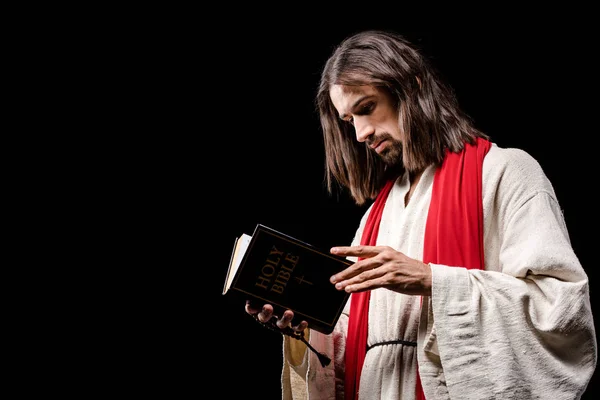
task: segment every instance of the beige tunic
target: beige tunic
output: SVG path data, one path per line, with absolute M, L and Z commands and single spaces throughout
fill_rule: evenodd
M 417 358 L 426 399 L 578 399 L 584 391 L 597 363 L 597 348 L 589 295 L 588 278 L 573 251 L 560 207 L 551 184 L 536 161 L 521 149 L 502 149 L 494 144 L 483 162 L 483 182 L 485 270 L 468 270 L 460 266 L 432 265 L 432 297 L 422 297 L 404 295 L 384 289 L 373 290 L 370 297 L 368 345 L 395 340 L 417 342 L 418 346 L 391 344 L 374 347 L 367 352 L 360 385 L 360 399 L 414 399 Z M 284 399 L 343 399 L 344 347 L 348 313 L 342 316 L 331 336 L 310 331 L 310 344 L 335 359 L 327 368 L 321 367 L 315 355 L 300 342 L 284 337 L 282 395 Z M 424 171 L 409 204 L 405 207 L 404 198 L 409 188 L 407 177 L 399 178 L 389 196 L 384 209 L 377 244 L 391 246 L 413 258 L 422 259 L 425 223 L 431 196 L 434 168 Z M 362 218 L 353 243 L 358 245 L 368 212 Z

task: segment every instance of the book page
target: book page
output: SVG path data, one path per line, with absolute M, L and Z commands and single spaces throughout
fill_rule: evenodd
M 244 234 L 239 237 L 236 243 L 232 256 L 223 293 L 226 293 L 230 286 L 232 281 L 236 274 L 237 270 L 244 255 L 252 238 L 249 234 Z

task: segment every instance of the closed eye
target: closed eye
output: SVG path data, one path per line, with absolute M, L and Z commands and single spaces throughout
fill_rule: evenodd
M 368 115 L 372 113 L 375 107 L 375 102 L 371 101 L 361 104 L 357 109 L 354 114 L 361 116 L 362 115 Z
M 356 107 L 352 114 L 352 115 L 346 116 L 342 119 L 346 122 L 354 126 L 354 119 L 353 115 L 359 116 L 369 115 L 374 111 L 376 104 L 374 101 L 368 101 L 364 103 L 363 103 Z

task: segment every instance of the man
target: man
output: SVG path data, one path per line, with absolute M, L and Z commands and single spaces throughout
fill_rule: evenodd
M 576 399 L 582 396 L 597 364 L 597 347 L 589 296 L 588 278 L 572 248 L 563 216 L 552 186 L 537 161 L 520 149 L 499 148 L 463 114 L 452 92 L 418 50 L 400 36 L 390 32 L 366 31 L 349 37 L 336 48 L 324 67 L 316 99 L 324 135 L 327 185 L 331 192 L 336 185 L 346 188 L 358 206 L 374 200 L 360 222 L 352 246 L 331 248 L 331 252 L 357 261 L 330 279 L 337 289 L 353 293 L 332 335 L 311 331 L 305 320 L 292 329 L 304 332 L 311 346 L 328 355 L 333 362 L 325 366 L 301 342 L 284 335 L 283 398 L 408 399 Z M 274 317 L 271 304 L 256 309 L 247 303 L 246 311 L 263 323 L 274 323 L 281 329 L 291 326 L 293 311 Z

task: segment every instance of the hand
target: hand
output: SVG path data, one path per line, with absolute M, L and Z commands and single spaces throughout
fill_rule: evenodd
M 361 246 L 334 247 L 330 250 L 332 254 L 345 257 L 358 257 L 359 261 L 342 271 L 332 276 L 330 280 L 335 284 L 336 289 L 348 292 L 360 292 L 383 287 L 396 292 L 412 295 L 423 295 L 430 296 L 432 281 L 430 266 L 420 261 L 413 259 L 398 251 L 388 246 Z
M 247 299 L 245 307 L 245 311 L 249 314 L 254 316 L 260 323 L 268 323 L 273 318 L 277 319 L 275 325 L 280 329 L 284 329 L 291 326 L 294 331 L 300 332 L 307 328 L 308 324 L 306 321 L 302 321 L 298 324 L 294 326 L 291 325 L 294 315 L 293 310 L 286 310 L 283 314 L 281 318 L 279 318 L 273 314 L 273 306 L 269 304 L 264 304 L 261 308 L 257 308 Z
M 323 368 L 330 364 L 331 360 L 327 355 L 316 350 L 304 336 L 304 331 L 309 324 L 305 321 L 301 321 L 297 326 L 290 326 L 294 316 L 293 310 L 285 310 L 281 319 L 278 319 L 273 313 L 273 307 L 269 304 L 265 304 L 261 309 L 254 307 L 248 299 L 245 308 L 246 312 L 254 317 L 259 322 L 263 323 L 265 327 L 274 330 L 277 328 L 281 330 L 281 333 L 287 335 L 303 342 L 318 358 Z M 275 324 L 271 323 L 274 317 L 276 320 Z

